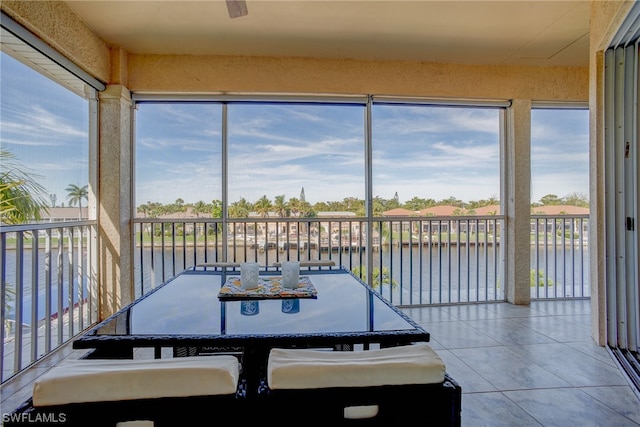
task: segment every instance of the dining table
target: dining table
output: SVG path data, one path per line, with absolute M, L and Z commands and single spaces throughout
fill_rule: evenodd
M 89 358 L 133 358 L 135 348 L 154 347 L 156 358 L 162 357 L 162 348 L 171 348 L 174 357 L 218 353 L 237 353 L 241 360 L 244 374 L 249 382 L 256 384 L 264 371 L 269 351 L 273 348 L 324 348 L 334 350 L 348 350 L 387 347 L 429 341 L 430 336 L 428 332 L 347 268 L 341 266 L 312 269 L 301 269 L 297 288 L 282 287 L 282 271 L 278 268 L 263 268 L 259 273 L 260 285 L 256 288 L 247 290 L 242 287 L 239 268 L 190 268 L 178 274 L 121 309 L 74 340 L 74 349 L 92 349 Z

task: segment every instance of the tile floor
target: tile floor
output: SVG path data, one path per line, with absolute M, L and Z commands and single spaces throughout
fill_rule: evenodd
M 597 427 L 640 426 L 640 400 L 605 348 L 596 345 L 590 335 L 590 303 L 587 299 L 566 301 L 535 301 L 528 307 L 504 303 L 410 308 L 402 309 L 431 333 L 431 343 L 447 365 L 447 371 L 462 387 L 462 427 L 541 426 L 592 426 Z
M 438 352 L 446 364 L 448 373 L 462 386 L 462 427 L 586 426 L 605 427 L 640 426 L 640 400 L 605 349 L 596 345 L 590 335 L 590 303 L 587 299 L 566 301 L 535 301 L 528 307 L 504 303 L 408 308 L 402 309 L 431 333 L 431 344 Z M 3 385 L 1 391 L 0 409 L 4 413 L 10 411 L 30 396 L 33 380 L 63 358 L 78 358 L 85 351 L 74 351 L 68 345 L 48 359 Z

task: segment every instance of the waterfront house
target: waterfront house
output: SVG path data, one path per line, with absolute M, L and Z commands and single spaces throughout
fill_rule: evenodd
M 416 211 L 412 211 L 404 208 L 397 208 L 390 210 L 382 212 L 383 216 L 414 216 L 419 214 L 420 213 Z
M 532 223 L 531 231 L 533 236 L 543 230 L 550 235 L 563 235 L 567 236 L 570 232 L 579 239 L 576 240 L 582 244 L 586 242 L 589 231 L 589 222 L 585 220 L 588 216 L 590 211 L 587 207 L 574 206 L 570 205 L 548 205 L 544 206 L 531 207 L 532 215 L 538 218 L 536 222 Z M 557 217 L 551 220 L 550 217 Z
M 83 206 L 80 210 L 76 207 L 50 207 L 47 211 L 43 212 L 41 220 L 43 222 L 63 222 L 80 220 L 88 218 L 88 208 Z
M 464 209 L 456 206 L 446 205 L 440 205 L 422 209 L 419 211 L 419 215 L 429 217 L 451 217 L 464 215 L 465 211 Z M 424 233 L 433 234 L 445 233 L 449 232 L 456 233 L 456 223 L 455 219 L 450 221 L 439 221 L 427 223 L 423 230 Z
M 485 206 L 474 208 L 473 211 L 475 215 L 498 215 L 501 213 L 500 210 L 500 205 L 487 205 L 489 206 Z
M 532 214 L 537 215 L 589 215 L 589 207 L 584 207 L 569 205 L 546 205 L 544 206 L 540 206 L 532 207 Z
M 397 208 L 385 211 L 381 214 L 386 217 L 406 217 L 415 216 L 419 215 L 419 212 L 406 209 L 402 208 Z M 393 223 L 392 228 L 392 232 L 399 232 L 401 231 L 406 232 L 413 231 L 410 222 L 403 221 L 399 223 Z

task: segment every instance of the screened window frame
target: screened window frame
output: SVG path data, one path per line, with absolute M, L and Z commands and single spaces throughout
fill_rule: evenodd
M 87 119 L 88 139 L 88 156 L 87 160 L 88 168 L 87 182 L 89 191 L 87 208 L 88 220 L 97 221 L 97 209 L 99 198 L 98 172 L 99 108 L 98 93 L 106 89 L 105 84 L 92 76 L 19 24 L 4 12 L 0 10 L 0 47 L 3 52 L 55 83 L 66 88 L 88 102 L 88 115 Z
M 374 95 L 334 95 L 328 94 L 318 95 L 266 94 L 202 94 L 198 95 L 182 94 L 172 94 L 132 93 L 132 116 L 133 150 L 135 151 L 135 136 L 136 132 L 135 121 L 135 115 L 138 105 L 148 103 L 197 103 L 218 104 L 222 105 L 222 184 L 223 226 L 228 220 L 228 155 L 227 151 L 228 143 L 228 129 L 227 106 L 235 104 L 251 104 L 350 105 L 363 106 L 365 117 L 364 125 L 365 187 L 365 208 L 367 217 L 373 218 L 372 159 L 372 118 L 371 108 L 375 105 L 393 105 L 473 108 L 488 108 L 501 110 L 499 128 L 501 133 L 500 138 L 500 153 L 501 157 L 499 174 L 502 182 L 504 173 L 503 145 L 505 138 L 504 111 L 511 106 L 511 100 L 478 100 L 423 97 L 401 97 Z M 132 167 L 131 185 L 131 195 L 135 194 L 135 175 Z M 135 198 L 132 203 L 131 217 L 136 217 L 136 202 Z M 504 200 L 504 185 L 501 181 L 500 200 Z
M 132 151 L 135 151 L 135 120 L 135 114 L 138 105 L 146 103 L 214 103 L 222 105 L 222 142 L 222 217 L 221 221 L 223 242 L 228 240 L 228 125 L 227 106 L 235 103 L 292 104 L 358 105 L 364 106 L 364 145 L 363 152 L 365 159 L 365 209 L 368 229 L 373 229 L 373 209 L 372 120 L 372 109 L 374 104 L 388 105 L 431 106 L 475 108 L 490 108 L 500 110 L 499 119 L 499 145 L 500 159 L 499 164 L 501 212 L 504 212 L 504 204 L 506 187 L 505 182 L 506 161 L 505 156 L 506 132 L 505 112 L 511 105 L 511 100 L 478 100 L 420 97 L 400 97 L 376 95 L 338 95 L 326 94 L 310 95 L 274 94 L 202 94 L 198 95 L 170 94 L 132 93 Z M 134 195 L 136 191 L 135 168 L 132 168 L 131 185 L 130 192 L 132 196 L 131 217 L 136 218 L 137 209 Z M 366 251 L 367 265 L 373 265 L 373 251 Z M 373 244 L 373 237 L 371 233 L 367 233 L 365 244 L 370 248 Z M 367 282 L 373 283 L 373 269 L 367 269 Z M 226 256 L 226 245 L 223 245 L 223 256 Z

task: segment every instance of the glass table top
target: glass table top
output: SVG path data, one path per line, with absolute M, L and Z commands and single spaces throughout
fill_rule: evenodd
M 346 270 L 302 271 L 301 276 L 307 276 L 317 290 L 317 298 L 275 298 L 259 300 L 245 300 L 227 301 L 217 298 L 225 279 L 240 272 L 223 273 L 219 271 L 185 271 L 100 324 L 84 336 L 123 337 L 148 336 L 199 336 L 214 337 L 247 335 L 256 336 L 320 334 L 361 334 L 397 331 L 427 332 L 384 300 L 374 291 Z M 261 272 L 261 277 L 280 274 L 275 272 Z
M 375 292 L 345 269 L 324 271 L 302 271 L 300 276 L 307 276 L 317 290 L 317 298 L 278 298 L 258 300 L 243 300 L 225 301 L 218 298 L 219 291 L 226 278 L 240 272 L 223 273 L 219 271 L 186 271 L 108 319 L 88 334 L 95 336 L 191 336 L 268 335 L 341 334 L 400 331 L 425 331 L 385 301 Z M 264 274 L 279 275 L 277 271 Z

